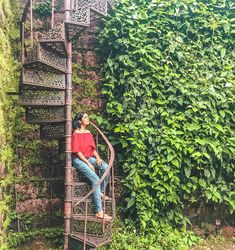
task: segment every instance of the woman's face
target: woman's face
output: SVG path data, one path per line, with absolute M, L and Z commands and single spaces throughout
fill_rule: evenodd
M 84 125 L 89 125 L 89 117 L 87 113 L 85 113 L 82 118 L 81 121 L 83 126 Z

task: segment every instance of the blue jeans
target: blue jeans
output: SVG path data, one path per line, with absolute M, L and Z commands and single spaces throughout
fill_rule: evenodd
M 100 179 L 98 175 L 83 161 L 78 158 L 74 158 L 73 161 L 73 165 L 76 169 L 76 170 L 84 175 L 90 182 L 92 186 L 92 188 L 97 184 Z M 101 192 L 104 193 L 104 191 L 108 182 L 109 178 L 109 173 L 105 178 L 103 182 L 101 184 L 101 188 L 99 185 L 93 193 L 93 200 L 96 212 L 102 211 L 103 209 L 102 207 Z M 108 166 L 106 162 L 103 162 L 101 166 L 98 166 L 94 157 L 89 157 L 88 160 L 95 168 L 100 170 L 102 176 Z

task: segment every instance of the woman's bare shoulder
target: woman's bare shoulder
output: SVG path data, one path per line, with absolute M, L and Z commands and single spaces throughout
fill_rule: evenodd
M 78 130 L 74 130 L 74 133 L 82 134 L 87 133 L 92 133 L 88 130 L 82 131 Z

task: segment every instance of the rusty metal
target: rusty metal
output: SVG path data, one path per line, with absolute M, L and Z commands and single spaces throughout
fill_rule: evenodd
M 24 45 L 25 35 L 24 30 L 25 32 L 25 24 L 23 21 L 21 24 L 21 64 L 23 65 L 25 58 L 25 50 Z
M 54 18 L 55 4 L 55 0 L 52 0 L 51 7 L 52 7 L 51 14 L 52 12 L 51 17 L 51 27 L 53 30 L 54 24 Z
M 50 124 L 44 124 L 40 126 L 40 138 L 43 139 L 55 139 L 64 138 L 65 130 L 65 124 L 63 123 L 54 123 Z
M 65 223 L 64 228 L 64 250 L 68 250 L 68 240 L 70 232 L 71 226 L 72 201 L 72 192 L 73 180 L 72 169 L 71 146 L 72 123 L 72 44 L 68 42 L 67 47 L 67 69 L 66 82 L 67 82 L 65 91 L 66 95 L 66 103 L 65 107 L 66 117 L 65 132 L 66 148 L 65 152 L 66 156 L 65 177 L 65 204 L 67 208 L 64 212 Z M 64 17 L 65 21 L 69 20 L 70 14 L 71 4 L 70 0 L 64 0 Z
M 48 49 L 47 46 L 43 45 L 44 44 L 36 43 L 33 48 L 28 49 L 26 59 L 24 65 L 32 65 L 32 67 L 34 67 L 38 68 L 40 64 L 45 66 L 44 67 L 45 72 L 49 66 L 52 69 L 58 70 L 62 72 L 67 72 L 66 61 L 66 56 L 59 54 L 54 51 Z
M 24 67 L 22 71 L 22 87 L 26 87 L 27 86 L 32 87 L 32 89 L 59 89 L 64 90 L 66 81 L 65 74 L 60 72 L 51 72 L 49 71 L 41 70 L 37 68 Z
M 72 167 L 71 150 L 72 114 L 72 45 L 70 41 L 76 36 L 82 36 L 85 29 L 90 26 L 90 21 L 107 14 L 107 10 L 110 4 L 105 0 L 64 0 L 64 21 L 60 19 L 55 10 L 57 1 L 52 0 L 51 5 L 51 28 L 48 32 L 43 32 L 39 29 L 34 29 L 33 5 L 38 0 L 26 0 L 25 3 L 21 21 L 21 57 L 22 69 L 20 87 L 20 104 L 26 107 L 26 119 L 28 123 L 36 124 L 40 124 L 40 136 L 44 139 L 61 139 L 65 138 L 65 149 L 66 159 L 64 185 L 65 189 L 64 210 L 64 250 L 73 249 L 94 249 L 111 241 L 111 233 L 112 221 L 108 222 L 104 219 L 97 219 L 94 215 L 95 211 L 91 196 L 94 191 L 104 180 L 106 176 L 110 173 L 110 179 L 107 185 L 107 190 L 112 190 L 113 193 L 108 201 L 103 200 L 103 211 L 108 214 L 114 216 L 115 203 L 114 196 L 114 188 L 111 187 L 114 181 L 114 173 L 113 169 L 114 157 L 114 151 L 111 144 L 105 136 L 95 125 L 91 123 L 98 132 L 96 136 L 97 150 L 104 150 L 99 145 L 99 136 L 100 134 L 109 149 L 107 153 L 108 166 L 105 172 L 97 184 L 93 188 L 87 183 L 85 178 L 77 175 Z M 29 30 L 25 29 L 25 24 L 29 24 Z M 80 234 L 75 234 L 77 228 Z M 105 190 L 104 195 L 108 192 Z
M 33 47 L 33 0 L 30 0 L 30 43 L 32 49 Z
M 38 107 L 32 108 L 30 107 L 26 109 L 26 119 L 28 123 L 33 124 L 53 123 L 56 122 L 64 122 L 65 120 L 65 111 L 64 107 Z
M 65 103 L 65 93 L 64 91 L 56 90 L 49 90 L 27 89 L 21 92 L 19 103 L 21 106 L 63 106 Z
M 84 250 L 86 250 L 86 243 L 87 229 L 87 200 L 86 198 L 85 205 L 85 218 L 84 233 Z

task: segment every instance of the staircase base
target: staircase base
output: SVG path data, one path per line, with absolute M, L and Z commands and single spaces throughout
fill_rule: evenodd
M 86 237 L 86 244 L 85 242 L 86 247 L 85 249 L 88 250 L 94 250 L 102 246 L 111 242 L 111 240 L 112 240 L 110 235 L 104 235 L 101 237 L 100 237 L 88 235 Z M 74 233 L 69 236 L 69 250 L 84 250 L 84 235 L 83 233 Z

